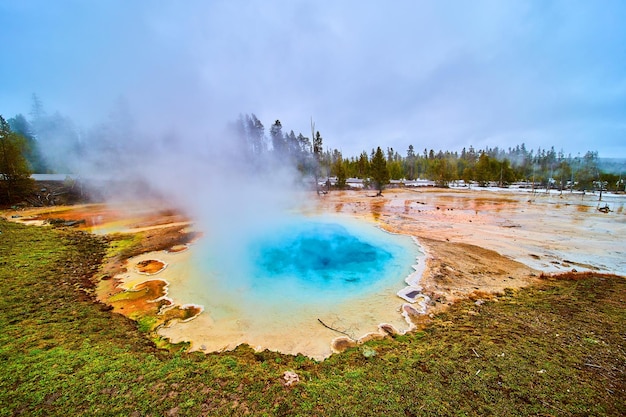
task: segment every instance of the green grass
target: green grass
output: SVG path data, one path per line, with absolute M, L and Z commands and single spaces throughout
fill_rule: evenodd
M 625 378 L 626 280 L 618 277 L 588 276 L 573 280 L 545 280 L 542 285 L 515 292 L 510 291 L 478 307 L 470 299 L 437 316 L 429 327 L 417 333 L 369 343 L 319 363 L 302 356 L 295 357 L 241 347 L 233 352 L 204 355 L 158 349 L 145 335 L 151 323 L 137 323 L 108 311 L 89 297 L 89 280 L 107 251 L 106 242 L 92 235 L 71 231 L 27 227 L 0 220 L 0 416 L 109 415 L 131 416 L 192 415 L 277 415 L 442 416 L 526 415 L 577 416 L 626 415 L 626 382 Z M 301 382 L 293 387 L 284 387 L 280 378 L 287 369 L 297 372 Z

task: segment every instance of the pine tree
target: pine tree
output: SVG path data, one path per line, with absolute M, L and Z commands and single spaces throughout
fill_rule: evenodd
M 369 176 L 370 167 L 370 163 L 368 157 L 367 152 L 363 151 L 360 155 L 358 160 L 357 163 L 357 176 L 362 179 L 364 179 Z
M 20 134 L 26 141 L 26 146 L 27 148 L 24 156 L 28 160 L 30 170 L 35 173 L 44 173 L 48 171 L 40 149 L 38 141 L 35 138 L 31 124 L 27 120 L 22 114 L 19 114 L 7 120 L 13 133 Z
M 280 120 L 276 120 L 274 124 L 270 127 L 270 135 L 274 152 L 280 157 L 285 156 L 286 152 L 286 142 L 282 132 L 282 125 Z
M 265 132 L 264 127 L 260 120 L 256 116 L 255 114 L 251 114 L 250 116 L 246 116 L 246 123 L 247 133 L 249 136 L 249 140 L 251 144 L 252 150 L 253 155 L 257 158 L 264 153 L 267 147 L 265 139 Z
M 382 191 L 384 187 L 389 181 L 390 175 L 387 167 L 387 163 L 384 155 L 380 147 L 378 147 L 372 159 L 371 164 L 371 176 L 376 188 L 378 191 L 378 196 L 382 195 Z
M 315 180 L 315 185 L 318 196 L 320 193 L 319 186 L 319 178 L 321 174 L 322 152 L 323 140 L 318 130 L 314 136 L 313 143 L 313 154 L 315 162 L 314 174 Z M 312 122 L 312 133 L 314 130 L 314 125 Z
M 412 180 L 415 179 L 414 173 L 416 156 L 413 145 L 409 145 L 407 152 L 406 162 L 405 175 L 408 180 Z
M 334 174 L 337 178 L 336 187 L 339 189 L 344 189 L 346 185 L 346 181 L 347 177 L 346 171 L 341 153 L 335 150 L 337 152 L 334 164 L 333 165 L 333 170 L 332 170 Z
M 24 197 L 33 188 L 33 182 L 30 178 L 31 172 L 25 157 L 26 147 L 26 141 L 22 136 L 12 131 L 9 125 L 0 114 L 0 203 L 13 203 Z

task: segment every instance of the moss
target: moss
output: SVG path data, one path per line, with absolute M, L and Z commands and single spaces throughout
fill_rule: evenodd
M 137 321 L 138 325 L 138 330 L 141 332 L 146 333 L 152 331 L 155 327 L 157 323 L 157 319 L 155 317 L 149 316 L 142 316 L 144 317 L 140 317 Z

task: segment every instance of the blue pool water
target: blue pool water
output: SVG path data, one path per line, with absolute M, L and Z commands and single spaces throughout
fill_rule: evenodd
M 288 282 L 290 288 L 302 291 L 333 292 L 353 292 L 375 283 L 394 260 L 403 254 L 397 253 L 400 248 L 374 241 L 374 236 L 360 233 L 355 227 L 324 221 L 307 220 L 288 224 L 274 231 L 273 235 L 260 237 L 251 243 L 249 250 L 254 280 L 252 287 L 260 291 L 267 286 L 272 287 Z
M 209 264 L 213 264 L 213 274 L 226 276 L 227 285 L 221 285 L 223 291 L 236 288 L 242 298 L 264 299 L 268 302 L 279 300 L 288 300 L 300 303 L 314 303 L 320 300 L 335 301 L 353 297 L 363 293 L 375 291 L 392 282 L 397 283 L 397 290 L 402 287 L 404 278 L 413 272 L 412 265 L 416 264 L 416 257 L 419 253 L 417 247 L 410 237 L 390 234 L 379 229 L 367 222 L 344 218 L 318 217 L 297 217 L 286 218 L 278 223 L 250 234 L 238 247 L 237 260 L 229 266 L 230 271 L 224 269 L 219 260 L 228 257 L 215 254 L 209 255 Z
M 320 324 L 320 320 L 357 338 L 375 330 L 380 323 L 389 323 L 401 330 L 408 326 L 397 310 L 404 301 L 395 294 L 406 285 L 405 278 L 413 272 L 419 254 L 418 245 L 409 236 L 388 234 L 371 223 L 342 216 L 301 216 L 283 217 L 278 221 L 255 222 L 253 226 L 232 228 L 225 224 L 221 233 L 208 231 L 202 243 L 191 249 L 191 268 L 186 273 L 186 286 L 172 286 L 170 295 L 175 299 L 190 300 L 205 307 L 202 317 L 180 326 L 197 345 L 203 344 L 210 351 L 231 348 L 245 342 L 258 349 L 266 348 L 288 353 L 306 353 L 321 358 L 330 354 L 330 341 L 339 334 Z M 179 330 L 162 330 L 166 336 L 180 338 Z

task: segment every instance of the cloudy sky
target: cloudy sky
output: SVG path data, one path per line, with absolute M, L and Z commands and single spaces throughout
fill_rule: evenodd
M 48 112 L 59 111 L 84 128 L 104 121 L 122 99 L 128 105 L 138 127 L 152 135 L 177 134 L 191 145 L 218 132 L 241 113 L 255 113 L 267 128 L 278 118 L 285 128 L 309 136 L 311 116 L 323 136 L 325 146 L 342 150 L 347 157 L 376 146 L 392 147 L 405 155 L 407 147 L 460 151 L 463 147 L 509 147 L 524 142 L 529 149 L 552 146 L 573 154 L 597 149 L 602 157 L 626 157 L 626 2 L 620 0 L 508 1 L 246 1 L 0 0 L 0 42 L 3 48 L 0 69 L 0 113 L 6 118 L 30 111 L 32 94 L 36 92 Z

